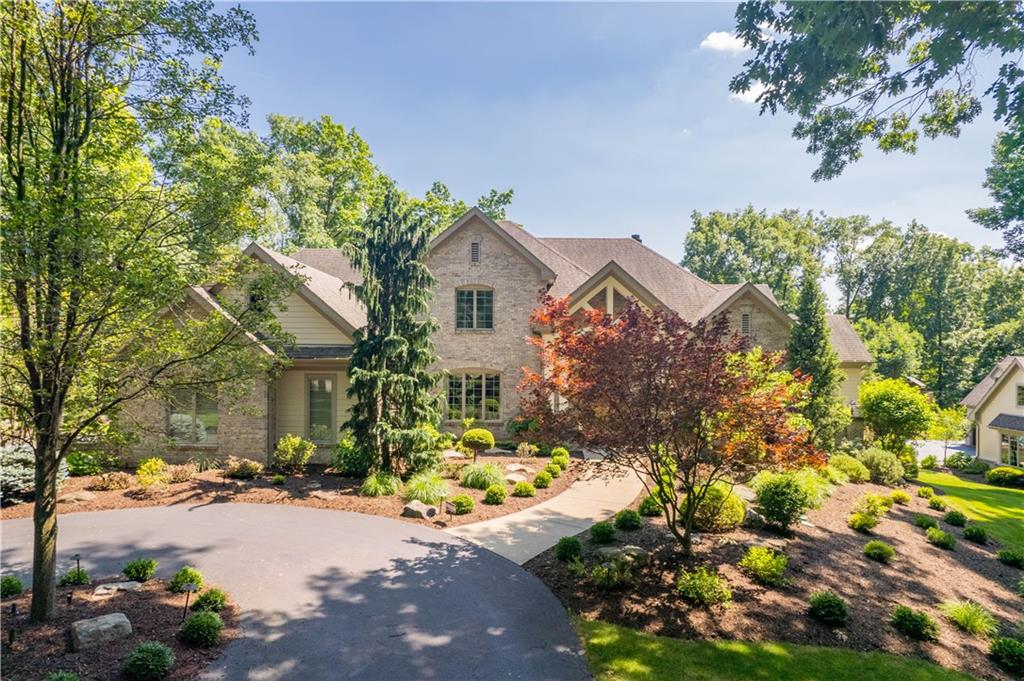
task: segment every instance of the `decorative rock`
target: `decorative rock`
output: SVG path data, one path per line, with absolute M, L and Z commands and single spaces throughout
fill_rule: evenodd
M 461 453 L 456 450 L 452 449 L 443 450 L 442 455 L 444 459 L 462 459 L 467 458 Z
M 732 489 L 733 493 L 746 502 L 752 502 L 756 500 L 756 495 L 754 491 L 745 485 L 734 485 Z
M 752 528 L 762 528 L 766 526 L 766 522 L 764 517 L 756 511 L 751 509 L 748 509 L 743 520 L 742 525 L 743 527 Z
M 510 473 L 505 476 L 505 480 L 510 483 L 514 483 L 523 482 L 527 480 L 526 476 L 519 473 Z
M 79 620 L 71 624 L 70 629 L 72 648 L 75 652 L 95 647 L 104 643 L 120 639 L 128 636 L 133 632 L 130 622 L 124 613 L 111 613 L 91 619 Z
M 525 474 L 534 472 L 534 469 L 519 463 L 511 463 L 506 465 L 505 469 L 510 472 L 516 472 Z
M 336 492 L 318 490 L 314 490 L 308 495 L 312 498 L 315 498 L 323 500 L 332 500 L 338 497 Z
M 142 583 L 135 581 L 125 581 L 103 584 L 96 587 L 93 592 L 93 598 L 96 599 L 109 597 L 120 591 L 138 591 L 143 587 Z
M 602 547 L 598 548 L 595 553 L 601 559 L 605 561 L 613 561 L 617 559 L 626 559 L 639 565 L 645 565 L 649 563 L 651 559 L 651 553 L 643 548 L 633 545 Z
M 310 490 L 319 490 L 322 486 L 320 482 L 314 482 L 307 483 L 304 487 L 305 489 Z
M 63 495 L 58 498 L 58 503 L 78 503 L 91 501 L 96 499 L 96 494 L 86 490 L 78 490 L 80 491 L 73 492 Z
M 406 517 L 426 519 L 433 518 L 438 512 L 437 507 L 428 505 L 416 500 L 406 503 L 403 509 L 402 516 Z

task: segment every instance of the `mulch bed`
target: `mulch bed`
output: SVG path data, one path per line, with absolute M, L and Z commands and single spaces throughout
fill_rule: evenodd
M 191 481 L 169 485 L 159 490 L 146 492 L 139 488 L 103 491 L 89 489 L 96 477 L 90 476 L 68 478 L 61 487 L 60 496 L 84 490 L 89 491 L 95 498 L 73 503 L 58 503 L 58 513 L 86 512 L 152 506 L 166 506 L 178 504 L 199 505 L 218 503 L 241 503 L 286 504 L 356 512 L 395 518 L 432 527 L 452 527 L 510 514 L 550 499 L 570 487 L 587 465 L 582 459 L 572 459 L 569 468 L 546 489 L 538 489 L 535 497 L 512 497 L 510 484 L 509 495 L 502 505 L 483 505 L 484 491 L 461 487 L 456 478 L 451 481 L 452 495 L 467 494 L 475 500 L 475 508 L 470 514 L 449 516 L 443 512 L 433 519 L 401 518 L 404 503 L 400 497 L 367 498 L 359 495 L 361 481 L 326 473 L 322 467 L 310 466 L 308 474 L 289 476 L 283 485 L 271 484 L 272 472 L 253 480 L 223 479 L 219 471 L 207 471 L 199 474 Z M 525 475 L 529 480 L 551 460 L 544 458 L 521 459 L 514 456 L 480 455 L 477 462 L 495 464 L 504 470 L 506 465 L 516 463 L 530 467 L 534 472 Z M 1 508 L 0 519 L 31 517 L 34 505 L 30 502 Z M 453 467 L 471 463 L 466 459 L 456 461 Z
M 170 592 L 164 579 L 145 582 L 141 590 L 120 592 L 106 599 L 92 600 L 92 590 L 100 583 L 124 580 L 119 577 L 95 581 L 89 586 L 58 588 L 56 618 L 44 623 L 29 623 L 27 616 L 31 593 L 27 592 L 19 596 L 4 599 L 2 621 L 4 632 L 3 679 L 11 681 L 37 681 L 54 671 L 68 671 L 77 674 L 80 681 L 111 681 L 123 678 L 122 670 L 129 653 L 143 641 L 158 641 L 169 646 L 175 654 L 175 662 L 166 681 L 192 680 L 217 657 L 225 645 L 239 635 L 237 606 L 230 603 L 220 612 L 224 625 L 220 647 L 207 649 L 192 648 L 177 639 L 177 632 L 182 622 L 184 595 Z M 72 622 L 116 612 L 125 613 L 132 626 L 132 635 L 80 652 L 71 652 L 69 630 Z M 7 649 L 7 636 L 12 627 L 17 628 L 13 649 Z M 67 605 L 67 594 L 74 590 L 72 604 Z M 19 614 L 11 616 L 12 603 Z
M 653 552 L 651 566 L 637 569 L 635 585 L 625 591 L 608 593 L 574 579 L 549 549 L 524 566 L 546 583 L 569 610 L 589 619 L 601 619 L 661 635 L 692 639 L 729 639 L 789 642 L 882 651 L 924 659 L 986 679 L 1010 679 L 987 658 L 988 642 L 967 635 L 945 620 L 935 605 L 948 599 L 970 599 L 989 609 L 1007 630 L 1021 620 L 1024 600 L 1010 589 L 1022 571 L 1002 565 L 995 558 L 996 545 L 978 546 L 962 539 L 962 529 L 941 525 L 959 539 L 954 551 L 945 551 L 926 542 L 923 532 L 911 523 L 916 513 L 940 518 L 942 514 L 927 508 L 926 500 L 914 496 L 909 506 L 896 505 L 869 535 L 856 533 L 845 524 L 855 499 L 867 492 L 888 493 L 892 490 L 869 484 L 839 486 L 822 508 L 807 513 L 812 527 L 800 525 L 787 537 L 765 531 L 741 529 L 726 534 L 701 536 L 692 559 L 685 560 L 662 518 L 648 519 L 641 530 L 619 534 L 620 543 L 636 544 Z M 697 565 L 715 567 L 733 589 L 733 603 L 708 609 L 690 606 L 675 593 L 675 580 L 681 568 Z M 788 554 L 790 585 L 769 590 L 749 578 L 735 566 L 750 545 L 769 545 Z M 941 626 L 939 642 L 917 643 L 901 636 L 889 625 L 889 613 L 897 603 L 927 611 Z M 812 592 L 827 589 L 837 592 L 850 602 L 851 612 L 847 626 L 833 629 L 806 616 L 807 598 Z M 861 553 L 865 543 L 875 537 L 895 546 L 898 556 L 888 565 L 869 560 Z M 583 532 L 585 563 L 594 564 L 593 547 Z

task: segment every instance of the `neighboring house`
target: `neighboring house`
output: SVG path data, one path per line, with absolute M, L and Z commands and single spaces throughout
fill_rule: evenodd
M 492 220 L 475 207 L 433 240 L 426 264 L 437 279 L 431 313 L 440 324 L 434 339 L 438 368 L 448 373 L 441 388 L 447 401 L 444 424 L 451 429 L 471 415 L 500 437 L 520 407 L 517 389 L 525 367 L 539 370 L 537 352 L 527 339 L 536 333 L 529 321 L 542 291 L 571 298 L 572 309 L 597 308 L 617 313 L 631 296 L 647 306 L 669 308 L 692 322 L 724 312 L 733 328 L 767 350 L 784 350 L 794 320 L 779 307 L 770 288 L 762 283 L 710 284 L 642 244 L 638 235 L 628 238 L 536 238 L 514 222 Z M 234 455 L 264 459 L 279 436 L 292 432 L 321 444 L 318 460 L 325 460 L 349 409 L 347 368 L 354 330 L 365 324 L 365 313 L 343 285 L 360 281 L 360 275 L 338 249 L 301 249 L 287 257 L 254 243 L 245 253 L 279 270 L 292 272 L 304 280 L 277 313 L 282 327 L 296 338 L 288 366 L 279 377 L 259 382 L 250 399 L 241 404 L 223 405 L 211 397 L 183 394 L 171 405 L 149 401 L 132 408 L 132 416 L 146 428 L 139 454 L 172 444 L 170 458 L 187 458 L 201 451 L 220 457 Z M 873 360 L 846 317 L 829 315 L 831 336 L 845 375 L 841 394 L 854 407 L 859 383 Z M 221 297 L 239 292 L 217 291 Z
M 993 463 L 1024 466 L 1024 356 L 1007 356 L 996 365 L 971 391 L 960 403 L 967 408 L 967 416 L 972 422 L 971 437 L 979 457 Z

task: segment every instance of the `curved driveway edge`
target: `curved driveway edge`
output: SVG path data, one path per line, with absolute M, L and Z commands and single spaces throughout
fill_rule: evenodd
M 498 679 L 583 681 L 590 678 L 578 639 L 561 604 L 541 582 L 504 558 L 447 534 L 397 520 L 340 511 L 278 505 L 216 504 L 146 508 L 63 515 L 59 520 L 59 570 L 68 569 L 75 553 L 81 553 L 83 566 L 95 575 L 116 574 L 126 560 L 143 554 L 160 561 L 158 575 L 166 577 L 183 564 L 193 564 L 203 571 L 210 583 L 225 587 L 240 606 L 242 634 L 204 674 L 203 679 L 260 681 L 337 679 L 401 681 L 419 679 L 492 681 Z M 31 560 L 31 519 L 2 521 L 2 571 L 27 576 Z

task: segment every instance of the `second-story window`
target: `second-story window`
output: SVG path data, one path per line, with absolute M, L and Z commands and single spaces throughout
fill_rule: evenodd
M 456 290 L 456 329 L 493 329 L 493 290 L 480 288 L 465 288 Z

